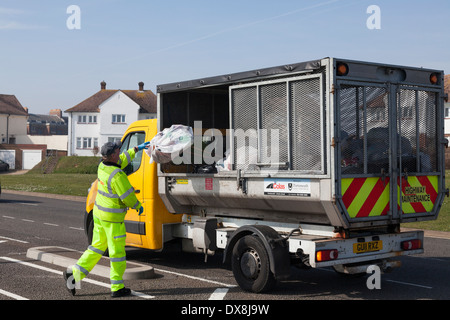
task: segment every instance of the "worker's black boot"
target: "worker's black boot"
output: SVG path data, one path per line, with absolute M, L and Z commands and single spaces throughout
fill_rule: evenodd
M 72 295 L 73 296 L 75 296 L 76 291 L 75 286 L 75 280 L 71 271 L 65 271 L 63 272 L 63 276 L 65 281 L 65 285 L 67 289 Z
M 117 291 L 112 292 L 111 295 L 114 298 L 116 298 L 128 296 L 131 294 L 131 290 L 129 288 L 125 288 L 125 287 Z

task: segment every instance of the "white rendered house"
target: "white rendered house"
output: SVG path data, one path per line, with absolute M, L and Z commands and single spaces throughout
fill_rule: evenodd
M 106 90 L 106 82 L 101 82 L 101 90 L 77 105 L 65 111 L 69 115 L 68 140 L 68 155 L 88 156 L 99 155 L 99 150 L 104 143 L 111 141 L 120 140 L 128 126 L 133 122 L 139 120 L 156 118 L 156 95 L 150 90 L 144 90 L 142 81 L 139 84 L 139 90 Z

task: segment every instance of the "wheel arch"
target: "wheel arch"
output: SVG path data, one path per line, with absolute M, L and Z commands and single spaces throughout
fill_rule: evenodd
M 273 228 L 263 225 L 247 225 L 239 228 L 231 235 L 224 253 L 223 260 L 224 263 L 229 264 L 231 260 L 232 251 L 238 240 L 247 235 L 255 235 L 261 240 L 269 256 L 270 269 L 276 279 L 284 279 L 290 276 L 290 257 L 286 242 Z

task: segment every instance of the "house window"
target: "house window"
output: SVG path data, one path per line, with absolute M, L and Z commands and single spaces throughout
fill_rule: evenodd
M 108 142 L 113 142 L 113 143 L 117 141 L 119 141 L 122 139 L 119 137 L 108 137 Z
M 125 115 L 123 114 L 113 114 L 112 117 L 112 123 L 125 123 Z
M 403 121 L 404 120 L 413 119 L 414 111 L 413 112 L 414 108 L 415 107 L 409 106 L 405 107 L 402 107 L 400 110 L 401 116 Z
M 81 124 L 85 124 L 90 123 L 88 124 L 93 124 L 97 123 L 97 116 L 95 115 L 78 115 L 78 123 Z
M 446 107 L 445 110 L 445 118 L 449 118 L 450 116 L 450 107 Z
M 83 149 L 87 149 L 92 147 L 91 142 L 92 142 L 92 138 L 85 138 L 87 137 L 83 138 Z
M 84 137 L 77 137 L 76 142 L 76 148 L 79 149 L 92 149 L 96 147 L 98 147 L 98 138 Z

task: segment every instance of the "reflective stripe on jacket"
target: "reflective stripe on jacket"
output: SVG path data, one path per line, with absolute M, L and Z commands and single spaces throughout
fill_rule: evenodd
M 128 208 L 132 208 L 138 210 L 141 206 L 141 204 L 135 196 L 134 189 L 131 185 L 126 175 L 122 170 L 124 168 L 134 159 L 135 155 L 134 148 L 127 150 L 120 155 L 119 165 L 111 162 L 100 162 L 98 169 L 98 190 L 95 202 L 94 211 L 94 215 L 103 221 L 118 222 L 123 222 Z

